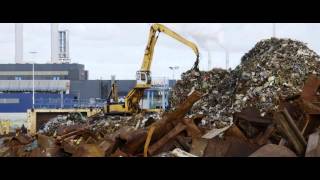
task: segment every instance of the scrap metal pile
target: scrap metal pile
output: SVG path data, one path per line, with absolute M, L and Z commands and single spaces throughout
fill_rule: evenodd
M 254 48 L 242 57 L 241 64 L 231 71 L 216 69 L 206 72 L 188 71 L 182 75 L 182 80 L 177 82 L 172 94 L 171 103 L 175 105 L 180 103 L 193 88 L 203 93 L 207 93 L 207 96 L 199 101 L 192 109 L 191 114 L 199 112 L 209 116 L 205 124 L 210 127 L 219 127 L 229 124 L 233 119 L 233 113 L 242 111 L 245 107 L 255 107 L 260 111 L 261 117 L 278 109 L 280 101 L 300 93 L 306 78 L 311 74 L 320 75 L 320 69 L 319 56 L 313 51 L 308 48 L 304 43 L 287 39 L 281 39 L 271 38 L 257 43 Z
M 40 156 L 74 156 L 81 157 L 96 156 L 129 157 L 133 156 L 180 157 L 277 157 L 320 156 L 320 67 L 319 56 L 302 43 L 288 39 L 277 39 L 273 38 L 258 42 L 254 48 L 244 55 L 239 66 L 232 70 L 214 69 L 208 72 L 192 70 L 183 73 L 182 78 L 175 86 L 170 100 L 173 107 L 170 111 L 162 114 L 139 114 L 127 117 L 98 115 L 84 119 L 81 115 L 69 115 L 65 117 L 56 118 L 48 122 L 37 135 L 31 137 L 23 131 L 18 131 L 16 136 L 3 138 L 0 142 L 0 156 L 25 156 L 29 157 Z
M 119 121 L 113 119 L 109 119 L 102 114 L 98 114 L 94 116 L 87 118 L 83 121 L 82 117 L 75 114 L 60 118 L 62 125 L 58 127 L 53 125 L 58 121 L 56 118 L 48 122 L 44 127 L 45 130 L 40 131 L 34 136 L 30 136 L 24 131 L 17 130 L 16 136 L 2 139 L 0 151 L 0 156 L 12 157 L 41 157 L 64 156 L 89 157 L 120 156 L 154 156 L 162 152 L 166 152 L 176 148 L 188 148 L 191 136 L 203 134 L 197 127 L 195 123 L 202 119 L 203 116 L 197 116 L 191 119 L 184 118 L 187 113 L 195 102 L 201 98 L 201 94 L 195 91 L 180 105 L 176 109 L 175 111 L 162 114 L 160 120 L 158 114 L 141 114 Z M 115 130 L 113 125 L 107 124 L 117 122 L 119 129 Z M 136 124 L 129 120 L 132 118 L 136 120 Z M 65 119 L 65 123 L 62 123 L 61 119 Z

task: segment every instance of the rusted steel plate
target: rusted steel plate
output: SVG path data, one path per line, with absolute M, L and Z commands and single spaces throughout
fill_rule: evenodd
M 258 110 L 255 108 L 253 108 L 249 107 L 244 109 L 240 112 L 235 113 L 234 115 L 235 119 L 240 119 L 248 121 L 251 123 L 264 124 L 268 124 L 272 123 L 272 118 L 270 117 L 261 117 L 259 110 Z
M 148 153 L 151 155 L 155 155 L 153 154 L 157 152 L 157 150 L 158 150 L 165 144 L 170 140 L 174 138 L 181 132 L 186 129 L 187 126 L 182 123 L 180 123 L 168 133 L 155 143 L 149 147 Z
M 104 141 L 100 142 L 98 146 L 104 151 L 106 156 L 108 156 L 113 152 L 115 145 L 116 147 L 116 142 L 109 140 L 102 140 Z
M 312 102 L 313 101 L 318 101 L 317 90 L 319 90 L 320 84 L 320 79 L 318 79 L 316 75 L 310 75 L 306 81 L 303 88 L 301 95 L 301 98 L 306 101 Z
M 192 142 L 190 153 L 194 155 L 202 157 L 204 154 L 206 148 L 208 144 L 208 140 L 203 138 L 194 138 L 193 137 Z
M 260 148 L 249 156 L 250 157 L 296 157 L 296 154 L 288 148 L 287 147 L 274 144 L 267 144 Z
M 225 136 L 231 136 L 239 138 L 245 141 L 247 141 L 248 140 L 244 133 L 239 129 L 237 125 L 233 124 L 232 126 L 225 131 Z
M 237 126 L 241 129 L 247 138 L 254 138 L 259 135 L 260 132 L 265 130 L 269 124 L 270 125 L 272 122 L 272 117 L 269 116 L 269 114 L 263 117 L 261 116 L 259 111 L 255 108 L 250 107 L 246 108 L 240 112 L 234 114 L 234 121 Z
M 205 149 L 204 157 L 247 157 L 255 151 L 260 147 L 259 145 L 248 142 L 236 137 L 228 136 L 227 136 L 223 139 L 217 137 L 210 140 L 209 141 L 206 150 Z
M 123 143 L 125 143 L 123 147 L 121 147 L 121 150 L 126 153 L 129 154 L 135 154 L 143 150 L 143 146 L 146 140 L 147 134 L 147 130 L 143 129 L 139 129 L 134 131 L 133 131 L 129 134 L 126 137 L 126 139 L 122 139 L 120 138 Z

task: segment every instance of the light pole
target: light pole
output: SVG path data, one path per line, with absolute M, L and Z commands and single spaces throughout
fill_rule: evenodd
M 171 69 L 173 73 L 173 78 L 172 76 L 173 80 L 175 80 L 175 70 L 179 69 L 179 66 L 173 66 L 175 67 L 170 66 L 169 69 Z
M 33 83 L 32 88 L 32 107 L 34 110 L 35 100 L 35 77 L 34 66 L 35 62 L 33 60 L 32 63 L 32 85 Z M 34 52 L 29 52 L 33 57 L 33 59 L 35 59 L 34 56 L 39 52 L 32 51 Z

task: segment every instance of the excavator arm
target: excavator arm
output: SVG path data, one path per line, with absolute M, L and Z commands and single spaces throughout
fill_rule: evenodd
M 114 111 L 114 112 L 133 113 L 140 111 L 139 103 L 142 98 L 144 94 L 144 90 L 151 87 L 151 77 L 150 70 L 153 58 L 154 48 L 156 44 L 160 32 L 162 32 L 173 38 L 186 45 L 192 49 L 196 55 L 196 60 L 194 64 L 193 69 L 198 70 L 199 56 L 199 52 L 197 46 L 192 42 L 184 38 L 178 34 L 163 25 L 159 24 L 153 24 L 150 29 L 150 31 L 148 39 L 147 46 L 145 50 L 143 61 L 141 68 L 137 73 L 137 78 L 136 76 L 137 81 L 136 86 L 130 90 L 125 99 L 125 105 L 116 104 L 118 105 L 111 105 L 107 107 L 109 112 Z
M 150 29 L 150 31 L 147 45 L 144 56 L 143 62 L 141 67 L 141 71 L 150 71 L 151 66 L 153 58 L 154 50 L 155 45 L 157 41 L 159 33 L 162 32 L 171 37 L 175 39 L 189 47 L 193 50 L 196 55 L 196 60 L 193 68 L 198 69 L 199 57 L 199 51 L 197 45 L 181 36 L 168 28 L 165 26 L 161 24 L 153 24 Z

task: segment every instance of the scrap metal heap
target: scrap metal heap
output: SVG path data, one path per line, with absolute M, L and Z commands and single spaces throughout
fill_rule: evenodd
M 37 135 L 31 136 L 22 130 L 18 130 L 15 136 L 2 138 L 0 142 L 0 156 L 36 157 L 41 156 L 47 157 L 54 156 L 101 157 L 105 156 L 122 157 L 140 156 L 173 157 L 289 157 L 305 156 L 310 157 L 320 156 L 320 68 L 319 56 L 302 43 L 288 39 L 277 39 L 273 38 L 258 42 L 254 48 L 244 55 L 239 66 L 232 70 L 214 69 L 208 72 L 193 70 L 183 73 L 182 78 L 175 86 L 170 100 L 174 108 L 161 114 L 150 114 L 142 113 L 127 117 L 113 116 L 107 116 L 100 114 L 87 118 L 74 114 L 63 117 L 58 117 L 48 122 Z
M 241 60 L 241 64 L 233 70 L 213 69 L 207 72 L 188 71 L 182 74 L 182 80 L 178 81 L 173 90 L 170 102 L 174 105 L 178 104 L 184 99 L 191 89 L 199 90 L 200 92 L 207 93 L 207 96 L 194 105 L 191 113 L 202 113 L 209 116 L 204 123 L 211 128 L 215 127 L 219 128 L 232 122 L 234 113 L 239 112 L 248 107 L 257 108 L 261 116 L 265 116 L 269 113 L 278 109 L 280 101 L 293 96 L 301 92 L 305 79 L 311 74 L 320 75 L 320 69 L 319 56 L 313 51 L 308 48 L 304 43 L 287 39 L 281 39 L 271 38 L 257 43 L 254 48 L 244 55 Z

